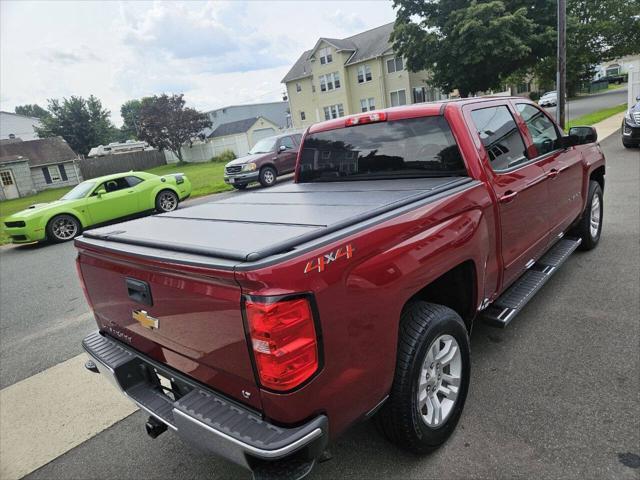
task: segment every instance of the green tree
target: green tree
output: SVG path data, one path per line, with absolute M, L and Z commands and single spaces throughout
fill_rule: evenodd
M 575 94 L 582 84 L 590 82 L 594 74 L 594 69 L 598 64 L 627 55 L 640 53 L 640 6 L 637 0 L 568 0 L 567 9 L 567 88 L 569 96 Z M 536 65 L 535 72 L 543 84 L 550 85 L 555 84 L 556 66 L 556 54 L 544 59 Z
M 395 50 L 405 56 L 409 68 L 414 71 L 425 69 L 432 71 L 434 85 L 446 91 L 458 88 L 462 97 L 474 92 L 499 88 L 508 79 L 521 78 L 534 71 L 544 85 L 553 85 L 555 81 L 557 0 L 493 0 L 489 1 L 437 0 L 426 2 L 419 0 L 394 0 L 394 7 L 398 9 L 392 38 Z M 568 0 L 567 17 L 567 81 L 569 92 L 574 92 L 580 82 L 591 78 L 593 67 L 600 62 L 640 51 L 640 17 L 638 13 L 638 0 Z
M 121 107 L 120 111 L 123 122 L 121 129 L 121 136 L 125 139 L 138 139 L 138 132 L 139 116 L 142 105 L 142 101 L 137 99 L 126 101 Z
M 110 112 L 103 107 L 99 99 L 92 95 L 86 99 L 75 96 L 68 98 L 48 100 L 48 114 L 41 119 L 42 127 L 36 127 L 36 132 L 40 138 L 56 136 L 62 136 L 69 145 L 76 153 L 87 154 L 91 148 L 101 144 L 107 144 L 112 140 L 116 130 L 110 120 Z
M 192 108 L 187 108 L 182 94 L 169 96 L 164 94 L 159 96 L 147 97 L 142 100 L 139 112 L 139 122 L 138 127 L 139 139 L 147 142 L 152 146 L 162 150 L 168 150 L 174 153 L 178 158 L 180 163 L 184 163 L 181 147 L 195 137 L 205 128 L 211 127 L 212 123 L 208 116 Z
M 15 106 L 15 113 L 21 115 L 25 116 L 38 118 L 42 118 L 47 115 L 47 111 L 38 105 L 36 104 L 25 104 L 27 105 Z
M 394 7 L 399 8 L 392 38 L 395 50 L 406 58 L 409 69 L 413 71 L 427 69 L 432 71 L 432 83 L 445 91 L 450 91 L 457 88 L 463 97 L 477 91 L 485 91 L 499 87 L 503 79 L 524 67 L 534 65 L 537 58 L 548 53 L 548 42 L 552 32 L 545 26 L 537 23 L 536 19 L 545 14 L 546 3 L 541 1 L 529 3 L 515 1 L 509 2 L 497 0 L 487 2 L 451 0 L 424 2 L 420 0 L 394 0 Z

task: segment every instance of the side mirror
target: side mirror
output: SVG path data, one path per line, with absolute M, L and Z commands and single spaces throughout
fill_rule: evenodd
M 280 145 L 278 151 L 281 152 L 285 151 L 286 150 L 286 146 L 284 145 Z
M 96 191 L 96 193 L 97 197 L 100 198 L 101 196 L 107 194 L 106 189 L 102 188 Z
M 569 133 L 569 137 L 574 136 L 578 137 L 579 142 L 578 144 L 596 143 L 598 136 L 595 128 L 590 126 L 578 126 L 570 128 Z

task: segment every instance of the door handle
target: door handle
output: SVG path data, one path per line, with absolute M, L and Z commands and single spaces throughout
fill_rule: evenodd
M 558 176 L 559 172 L 560 171 L 554 168 L 555 169 L 551 169 L 547 174 L 547 178 L 554 178 Z
M 518 193 L 519 192 L 515 191 L 508 190 L 504 195 L 500 197 L 500 202 L 503 203 L 509 203 L 514 200 Z

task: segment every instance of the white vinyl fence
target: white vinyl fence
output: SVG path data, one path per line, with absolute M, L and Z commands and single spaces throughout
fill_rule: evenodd
M 191 163 L 203 162 L 207 162 L 224 151 L 229 150 L 233 151 L 237 158 L 247 154 L 249 147 L 246 134 L 240 135 L 233 135 L 215 138 L 203 143 L 195 143 L 191 146 L 183 146 L 182 151 L 184 161 Z M 164 151 L 167 163 L 175 163 L 179 160 L 171 151 Z
M 628 75 L 629 73 L 628 82 L 628 106 L 629 108 L 637 103 L 636 99 L 640 94 L 640 61 L 638 61 L 637 64 L 629 67 Z

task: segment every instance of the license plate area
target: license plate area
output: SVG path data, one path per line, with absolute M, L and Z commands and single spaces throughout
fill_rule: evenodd
M 229 178 L 229 182 L 230 184 L 234 184 L 235 183 L 235 179 L 233 178 Z

